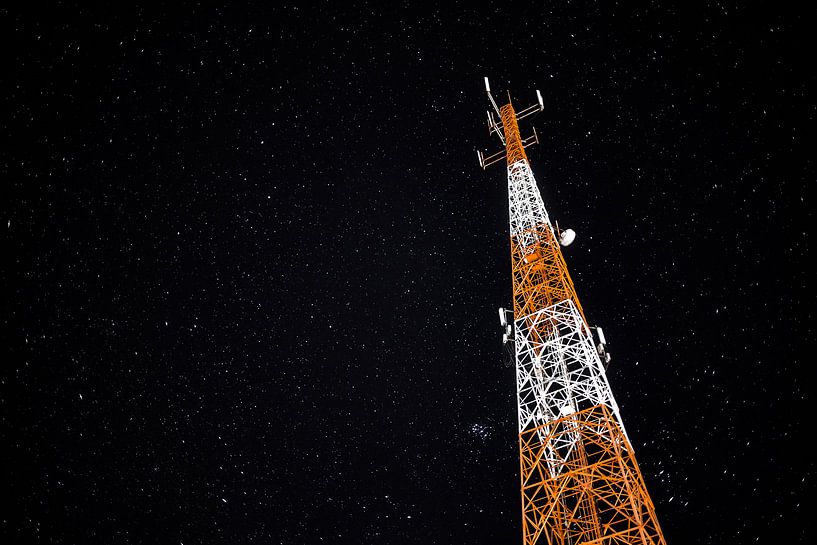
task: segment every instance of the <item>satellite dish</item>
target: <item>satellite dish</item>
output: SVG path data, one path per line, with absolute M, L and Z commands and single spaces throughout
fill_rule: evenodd
M 565 231 L 561 232 L 559 241 L 561 246 L 565 247 L 570 245 L 575 239 L 576 235 L 575 231 L 571 229 L 566 229 Z

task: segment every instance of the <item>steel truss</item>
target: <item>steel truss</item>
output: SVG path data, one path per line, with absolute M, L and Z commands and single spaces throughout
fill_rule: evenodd
M 490 99 L 501 119 L 499 124 L 489 112 L 489 130 L 496 133 L 506 148 L 514 307 L 514 328 L 524 545 L 628 544 L 666 545 L 654 511 L 602 364 L 562 254 L 558 234 L 553 228 L 524 150 L 530 140 L 520 139 L 517 116 L 510 102 L 500 108 Z M 496 153 L 486 158 L 480 152 L 480 164 L 484 168 L 495 161 Z M 533 107 L 522 111 L 527 117 Z

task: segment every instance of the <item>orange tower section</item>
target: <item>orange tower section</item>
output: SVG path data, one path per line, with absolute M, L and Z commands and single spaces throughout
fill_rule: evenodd
M 514 309 L 512 320 L 508 320 L 509 311 L 499 309 L 506 342 L 513 343 L 517 381 L 523 545 L 639 544 L 666 545 L 656 515 L 607 379 L 604 363 L 608 362 L 602 330 L 588 326 L 560 247 L 573 239 L 553 229 L 524 150 L 539 139 L 536 135 L 522 139 L 517 121 L 544 109 L 538 90 L 539 104 L 516 113 L 510 101 L 499 109 L 491 96 L 486 77 L 486 89 L 499 120 L 488 112 L 489 131 L 500 137 L 505 149 L 487 157 L 479 153 L 481 167 L 507 159 Z M 599 337 L 598 345 L 592 331 Z

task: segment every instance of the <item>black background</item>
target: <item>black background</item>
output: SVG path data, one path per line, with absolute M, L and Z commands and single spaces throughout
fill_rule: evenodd
M 813 10 L 784 12 L 783 2 L 626 7 L 600 3 L 383 7 L 336 2 L 321 7 L 92 9 L 62 4 L 3 11 L 3 97 L 2 208 L 3 358 L 0 397 L 3 493 L 10 506 L 0 513 L 0 539 L 5 543 L 519 543 L 520 531 L 514 369 L 503 366 L 496 307 L 511 303 L 504 167 L 479 170 L 474 149 L 496 151 L 499 142 L 487 134 L 482 76 L 490 76 L 496 96 L 526 107 L 541 89 L 546 110 L 533 121 L 541 140 L 528 154 L 551 216 L 579 234 L 565 254 L 590 321 L 604 326 L 613 356 L 610 380 L 669 543 L 807 543 L 805 494 L 814 487 L 815 466 L 806 441 L 814 427 L 805 351 L 814 341 L 814 299 L 806 293 L 813 206 L 815 131 Z

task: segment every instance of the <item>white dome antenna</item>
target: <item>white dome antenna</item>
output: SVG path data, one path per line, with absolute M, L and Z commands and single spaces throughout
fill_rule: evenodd
M 566 229 L 560 233 L 559 238 L 559 242 L 561 246 L 566 247 L 570 245 L 576 238 L 576 234 L 574 230 L 570 229 Z

